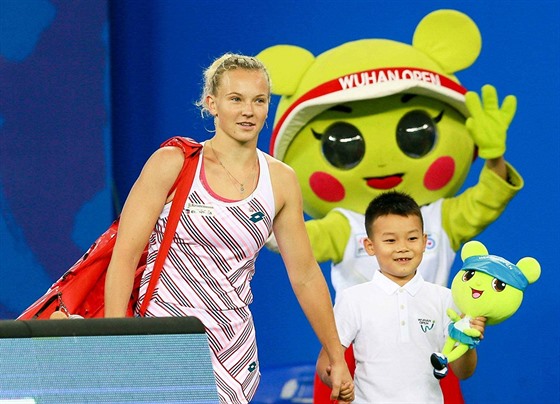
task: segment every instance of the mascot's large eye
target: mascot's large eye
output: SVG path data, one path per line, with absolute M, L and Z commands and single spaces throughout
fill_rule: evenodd
M 401 118 L 398 124 L 396 132 L 398 147 L 408 156 L 414 158 L 419 158 L 424 156 L 434 148 L 437 136 L 437 129 L 434 121 L 426 112 L 419 110 L 415 110 L 407 113 Z M 441 119 L 441 116 L 435 119 Z
M 462 279 L 465 282 L 467 282 L 474 277 L 475 273 L 475 271 L 473 270 L 468 270 L 463 274 Z
M 503 282 L 498 279 L 494 278 L 492 282 L 492 286 L 493 288 L 496 292 L 500 292 L 504 291 L 507 285 L 507 284 Z
M 328 127 L 321 137 L 322 151 L 329 163 L 338 168 L 347 170 L 353 168 L 363 159 L 365 152 L 365 143 L 362 135 L 358 129 L 354 126 L 345 122 L 336 122 Z

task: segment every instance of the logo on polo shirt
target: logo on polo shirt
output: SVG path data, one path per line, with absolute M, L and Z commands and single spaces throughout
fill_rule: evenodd
M 435 320 L 423 319 L 418 319 L 419 324 L 422 331 L 425 333 L 433 329 L 433 328 L 435 324 Z

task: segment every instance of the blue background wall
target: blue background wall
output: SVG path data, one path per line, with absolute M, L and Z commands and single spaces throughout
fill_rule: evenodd
M 0 0 L 1 43 L 0 62 L 0 166 L 2 199 L 0 315 L 12 319 L 46 289 L 81 253 L 111 220 L 111 163 L 120 203 L 124 200 L 145 159 L 166 138 L 180 134 L 204 141 L 212 122 L 202 120 L 193 104 L 199 95 L 202 69 L 225 50 L 254 54 L 269 46 L 282 43 L 299 45 L 317 54 L 345 42 L 363 38 L 387 38 L 410 44 L 415 26 L 426 13 L 441 8 L 453 8 L 467 13 L 478 25 L 483 37 L 483 51 L 474 65 L 457 75 L 466 88 L 477 90 L 487 82 L 497 86 L 501 96 L 514 93 L 518 98 L 518 111 L 509 131 L 507 158 L 522 174 L 527 184 L 498 220 L 478 238 L 494 253 L 514 261 L 529 254 L 541 261 L 543 277 L 528 289 L 523 306 L 513 318 L 488 330 L 479 350 L 479 366 L 475 375 L 462 384 L 467 402 L 559 402 L 559 303 L 555 256 L 559 240 L 558 200 L 560 196 L 559 129 L 560 7 L 556 0 L 467 2 L 463 1 L 283 1 L 267 2 L 210 0 L 203 2 L 180 0 L 110 1 L 108 9 L 110 28 L 111 93 L 103 91 L 109 85 L 103 69 L 106 62 L 104 2 L 21 1 L 52 10 L 52 16 L 41 10 L 34 50 L 24 59 L 8 55 L 4 7 L 16 0 Z M 260 355 L 263 367 L 288 366 L 313 363 L 319 346 L 292 293 L 279 256 L 262 251 L 253 284 Z M 481 162 L 477 161 L 464 186 L 476 183 Z M 271 128 L 262 132 L 258 146 L 267 151 Z M 107 139 L 106 126 L 109 110 L 112 115 L 112 148 Z M 26 111 L 28 119 L 11 120 L 13 109 Z M 83 117 L 96 110 L 95 124 L 84 123 Z M 74 110 L 86 99 L 89 107 L 78 113 Z M 64 105 L 53 102 L 61 97 L 73 95 Z M 107 94 L 111 94 L 111 110 L 105 109 Z M 84 32 L 93 40 L 75 39 Z M 62 52 L 70 46 L 81 54 Z M 39 65 L 32 58 L 49 58 Z M 18 38 L 30 33 L 19 31 Z
M 0 318 L 13 318 L 45 291 L 85 250 L 113 219 L 111 180 L 111 161 L 108 58 L 107 1 L 0 0 L 0 208 Z

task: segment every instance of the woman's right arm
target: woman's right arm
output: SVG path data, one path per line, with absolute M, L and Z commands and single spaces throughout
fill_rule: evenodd
M 116 241 L 111 260 L 107 271 L 105 287 L 105 317 L 124 317 L 126 312 L 134 281 L 134 276 L 138 263 L 157 220 L 166 202 L 173 196 L 168 194 L 182 167 L 184 159 L 183 152 L 177 147 L 165 147 L 158 150 L 149 158 L 132 188 L 122 210 Z

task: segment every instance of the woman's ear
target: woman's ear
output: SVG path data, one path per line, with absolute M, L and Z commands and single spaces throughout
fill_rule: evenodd
M 207 95 L 206 98 L 206 105 L 208 110 L 211 114 L 212 115 L 216 117 L 217 115 L 216 104 L 213 96 L 211 95 Z
M 375 255 L 375 251 L 373 243 L 370 238 L 366 237 L 363 240 L 363 245 L 365 250 L 368 255 L 373 256 Z

